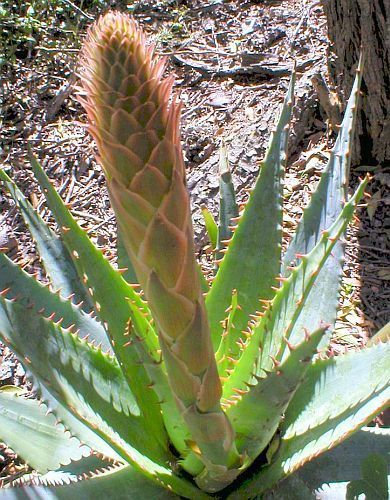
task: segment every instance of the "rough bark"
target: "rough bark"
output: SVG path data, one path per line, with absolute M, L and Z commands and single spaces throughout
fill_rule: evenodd
M 356 148 L 353 157 L 354 163 L 386 163 L 390 161 L 390 0 L 322 0 L 323 7 L 328 21 L 328 33 L 330 41 L 329 68 L 330 78 L 338 93 L 341 101 L 345 103 L 351 90 L 356 66 L 362 48 L 365 55 L 365 64 L 362 91 L 361 109 L 358 120 Z

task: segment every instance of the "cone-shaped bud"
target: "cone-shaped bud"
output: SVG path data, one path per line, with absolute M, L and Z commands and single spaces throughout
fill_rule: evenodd
M 172 78 L 163 80 L 164 61 L 155 59 L 152 48 L 146 46 L 144 36 L 134 20 L 123 14 L 109 13 L 97 22 L 89 32 L 83 51 L 81 74 L 83 92 L 80 99 L 88 114 L 90 131 L 97 143 L 100 162 L 106 175 L 111 199 L 120 226 L 127 251 L 144 290 L 158 328 L 160 341 L 171 387 L 184 418 L 206 462 L 223 467 L 232 467 L 237 460 L 231 426 L 220 406 L 221 388 L 212 347 L 208 323 L 195 259 L 190 207 L 180 140 L 180 105 L 176 101 L 170 102 Z

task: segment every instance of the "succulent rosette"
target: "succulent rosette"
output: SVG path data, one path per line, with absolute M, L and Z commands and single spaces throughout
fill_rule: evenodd
M 180 104 L 172 95 L 173 78 L 164 78 L 165 64 L 148 44 L 136 21 L 125 14 L 110 12 L 100 18 L 89 31 L 81 53 L 79 98 L 88 115 L 87 128 L 94 138 L 118 225 L 117 252 L 119 269 L 110 263 L 78 224 L 33 154 L 30 163 L 56 222 L 58 233 L 48 227 L 4 170 L 0 169 L 1 183 L 18 206 L 36 244 L 46 275 L 46 287 L 0 252 L 0 339 L 19 357 L 33 383 L 37 399 L 28 398 L 16 387 L 0 388 L 0 437 L 31 466 L 32 474 L 5 480 L 0 493 L 32 498 L 142 498 L 250 499 L 276 487 L 300 499 L 327 482 L 332 494 L 356 476 L 356 471 L 368 452 L 388 451 L 388 431 L 362 427 L 389 403 L 389 326 L 383 328 L 365 348 L 334 357 L 327 355 L 337 310 L 344 251 L 344 235 L 369 179 L 364 179 L 350 198 L 347 183 L 362 65 L 358 66 L 357 74 L 336 142 L 322 177 L 285 252 L 282 252 L 284 175 L 295 80 L 294 72 L 257 179 L 242 209 L 237 206 L 226 146 L 222 145 L 220 163 L 220 210 L 217 222 L 207 208 L 202 208 L 215 259 L 215 275 L 208 285 L 196 260 L 191 215 L 180 136 Z M 383 465 L 379 454 L 375 459 L 375 478 Z M 363 482 L 350 482 L 349 491 L 358 491 Z M 373 466 L 363 461 L 363 475 Z M 292 482 L 278 484 L 292 473 Z M 333 483 L 326 474 L 330 468 L 335 478 Z M 324 481 L 318 481 L 318 471 L 324 472 Z

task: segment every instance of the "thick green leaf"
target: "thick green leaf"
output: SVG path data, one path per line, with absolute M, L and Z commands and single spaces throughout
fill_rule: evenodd
M 310 461 L 297 471 L 278 484 L 276 488 L 264 495 L 264 500 L 306 500 L 306 498 L 314 500 L 345 499 L 349 481 L 358 480 L 361 476 L 361 465 L 370 453 L 379 454 L 390 467 L 389 451 L 390 447 L 390 430 L 371 427 L 363 427 L 344 442 L 329 451 Z
M 43 479 L 34 481 L 40 486 L 30 486 L 18 487 L 0 490 L 0 497 L 4 496 L 7 500 L 28 499 L 35 500 L 42 499 L 49 500 L 62 499 L 67 500 L 71 498 L 75 500 L 103 500 L 107 499 L 124 500 L 128 499 L 139 500 L 172 500 L 182 498 L 197 499 L 201 500 L 211 498 L 187 482 L 184 488 L 179 478 L 171 477 L 167 478 L 163 471 L 159 471 L 157 480 L 166 485 L 171 480 L 174 484 L 174 488 L 178 491 L 178 495 L 166 490 L 146 478 L 142 474 L 131 467 L 127 466 L 120 468 L 113 468 L 109 470 L 100 472 L 85 480 L 74 482 L 74 477 L 64 474 L 47 475 Z
M 32 310 L 27 310 L 10 301 L 0 298 L 0 335 L 5 343 L 20 357 L 27 370 L 42 386 L 43 399 L 71 432 L 95 450 L 93 436 L 94 432 L 98 451 L 102 451 L 101 440 L 105 441 L 113 451 L 106 454 L 115 457 L 119 456 L 154 481 L 186 497 L 185 492 L 197 491 L 195 487 L 185 479 L 177 477 L 166 465 L 174 459 L 168 450 L 163 448 L 149 431 L 150 423 L 146 417 L 140 414 L 118 364 L 98 349 L 91 347 L 83 340 L 38 315 Z M 64 407 L 83 424 L 82 428 L 93 432 L 85 435 L 79 427 L 73 427 L 74 419 L 67 419 L 68 412 L 64 411 Z
M 230 369 L 234 366 L 235 359 L 230 356 L 232 349 L 232 345 L 235 341 L 234 335 L 230 334 L 235 325 L 235 319 L 239 309 L 238 298 L 236 290 L 233 290 L 230 306 L 227 311 L 228 314 L 226 319 L 224 320 L 222 338 L 215 356 L 218 366 L 218 370 L 222 378 L 227 377 L 228 371 Z
M 322 231 L 328 229 L 338 217 L 347 198 L 348 183 L 352 143 L 354 135 L 358 98 L 362 74 L 360 66 L 353 86 L 339 134 L 327 165 L 322 175 L 317 190 L 313 193 L 309 205 L 306 209 L 283 259 L 282 275 L 288 276 L 289 272 L 287 267 L 296 262 L 296 254 L 308 254 L 320 240 Z M 317 327 L 320 320 L 333 326 L 335 321 L 339 298 L 339 293 L 344 254 L 344 244 L 339 240 L 332 251 L 334 258 L 329 260 L 325 265 L 317 278 L 315 287 L 311 290 L 297 323 L 297 332 L 304 327 L 310 330 Z M 332 329 L 330 329 L 328 338 L 324 338 L 323 345 L 327 346 Z
M 238 492 L 244 495 L 254 490 L 260 493 L 274 486 L 280 479 L 296 470 L 308 461 L 339 444 L 363 425 L 368 422 L 387 405 L 390 398 L 389 378 L 390 354 L 390 344 L 380 344 L 341 356 L 325 360 L 318 359 L 307 371 L 306 378 L 290 403 L 281 427 L 280 445 L 270 466 L 264 468 L 250 484 L 244 486 Z
M 90 449 L 86 446 L 82 446 L 77 438 L 71 437 L 61 424 L 57 425 L 56 418 L 51 414 L 46 414 L 46 407 L 35 399 L 27 399 L 13 388 L 4 388 L 0 389 L 0 439 L 13 449 L 28 465 L 39 472 L 44 473 L 50 470 L 55 470 L 73 460 L 77 460 L 90 454 Z
M 49 407 L 57 401 L 70 410 L 73 415 L 101 437 L 121 456 L 126 460 L 132 460 L 133 447 L 151 458 L 164 461 L 170 457 L 167 449 L 162 447 L 149 431 L 150 426 L 146 417 L 142 415 L 115 359 L 106 355 L 100 350 L 92 347 L 75 335 L 64 330 L 50 321 L 38 315 L 32 310 L 25 309 L 14 302 L 0 298 L 0 334 L 3 340 L 19 357 L 28 370 L 44 387 L 51 396 Z M 64 424 L 73 434 L 82 439 L 71 427 L 72 423 L 64 420 Z M 88 443 L 92 448 L 94 443 Z M 62 419 L 67 417 L 61 414 Z
M 48 317 L 54 314 L 53 321 L 60 321 L 62 318 L 61 326 L 68 329 L 71 325 L 81 338 L 89 337 L 89 340 L 101 345 L 103 350 L 108 351 L 111 347 L 105 331 L 101 324 L 79 308 L 69 301 L 64 299 L 58 294 L 54 294 L 49 291 L 48 287 L 44 286 L 31 276 L 30 276 L 3 254 L 0 253 L 0 290 L 10 289 L 4 296 L 9 299 L 17 297 L 18 302 L 21 306 L 32 308 Z
M 218 234 L 218 227 L 211 212 L 204 205 L 201 209 L 202 215 L 204 220 L 207 233 L 213 250 L 215 250 L 217 246 Z
M 297 253 L 307 253 L 315 246 L 321 235 L 321 231 L 325 230 L 336 220 L 346 200 L 352 142 L 357 110 L 358 98 L 362 75 L 361 67 L 357 73 L 337 139 L 328 163 L 321 177 L 317 190 L 313 193 L 310 202 L 297 226 L 296 232 L 283 258 L 283 267 L 287 272 L 286 267 L 295 261 Z
M 125 280 L 129 283 L 138 284 L 138 280 L 132 264 L 128 256 L 127 252 L 125 248 L 122 240 L 121 233 L 118 226 L 117 233 L 117 252 L 118 264 L 119 268 L 125 270 L 122 275 Z
M 289 277 L 285 280 L 266 310 L 252 329 L 244 346 L 244 350 L 239 360 L 234 366 L 233 371 L 223 387 L 223 397 L 229 400 L 236 390 L 246 390 L 246 383 L 251 383 L 253 372 L 258 376 L 264 376 L 264 371 L 272 370 L 275 361 L 282 362 L 287 351 L 285 339 L 294 344 L 301 342 L 305 337 L 307 330 L 303 329 L 296 331 L 296 324 L 310 290 L 315 286 L 317 276 L 328 258 L 332 258 L 332 251 L 338 239 L 344 232 L 353 215 L 356 205 L 362 197 L 367 179 L 361 184 L 352 198 L 344 207 L 338 218 L 328 231 L 322 233 L 321 238 L 317 244 L 308 255 L 302 256 L 300 265 L 296 267 Z M 317 329 L 323 327 L 323 323 L 319 320 Z
M 155 391 L 157 384 L 164 385 L 165 392 L 169 394 L 167 379 L 159 364 L 157 336 L 150 322 L 151 320 L 147 306 L 131 287 L 94 246 L 86 234 L 75 221 L 47 177 L 38 161 L 31 156 L 32 167 L 46 198 L 47 202 L 61 230 L 64 242 L 73 258 L 80 278 L 86 282 L 89 289 L 99 316 L 109 333 L 113 349 L 125 376 L 133 391 L 142 412 L 149 422 L 149 432 L 165 448 L 166 436 L 157 395 Z M 155 374 L 158 370 L 159 376 L 155 379 L 151 379 L 151 373 Z M 174 402 L 171 410 L 175 411 Z M 154 384 L 153 389 L 149 388 Z
M 273 133 L 265 159 L 262 163 L 259 177 L 230 243 L 206 299 L 206 303 L 215 352 L 221 340 L 222 330 L 221 322 L 226 318 L 225 310 L 230 306 L 233 290 L 237 290 L 239 303 L 241 310 L 237 315 L 231 335 L 237 340 L 242 336 L 241 332 L 247 325 L 249 314 L 257 311 L 259 299 L 270 299 L 273 293 L 271 286 L 275 284 L 275 276 L 279 274 L 280 266 L 282 231 L 282 182 L 286 160 L 287 136 L 291 113 L 295 76 L 293 75 L 275 132 Z M 238 352 L 238 346 L 233 341 L 232 354 L 234 358 Z
M 35 471 L 21 475 L 16 472 L 16 476 L 11 474 L 5 477 L 0 483 L 0 495 L 10 491 L 9 488 L 18 487 L 36 484 L 59 484 L 73 482 L 82 479 L 91 477 L 95 474 L 107 469 L 115 467 L 119 467 L 123 464 L 118 463 L 96 454 L 92 454 L 77 461 L 72 461 L 67 464 L 61 466 L 60 470 L 50 471 L 44 474 L 39 474 Z M 7 488 L 5 491 L 1 488 Z
M 200 264 L 198 264 L 198 274 L 199 276 L 201 289 L 204 294 L 208 293 L 209 289 L 209 284 L 204 274 L 203 273 L 202 268 Z
M 89 297 L 83 284 L 79 279 L 71 257 L 68 251 L 61 240 L 47 225 L 33 208 L 16 185 L 9 177 L 4 170 L 0 169 L 0 179 L 14 200 L 20 210 L 24 220 L 35 242 L 44 267 L 51 280 L 51 284 L 54 290 L 59 291 L 62 296 L 66 298 L 73 295 L 75 303 L 83 302 L 86 310 L 90 310 L 92 305 Z
M 288 439 L 305 434 L 310 429 L 314 430 L 315 426 L 328 425 L 330 420 L 338 420 L 340 416 L 355 418 L 354 411 L 360 412 L 360 407 L 365 408 L 362 414 L 370 410 L 369 414 L 381 411 L 382 403 L 375 410 L 369 401 L 378 397 L 378 401 L 386 401 L 385 396 L 389 394 L 388 387 L 390 379 L 390 373 L 388 369 L 390 365 L 390 343 L 380 343 L 374 346 L 324 360 L 319 359 L 308 370 L 305 381 L 296 394 L 290 404 L 282 426 L 284 439 Z M 362 378 L 362 383 L 355 382 Z M 346 422 L 339 422 L 344 426 Z M 365 419 L 361 420 L 360 427 Z
M 236 433 L 236 444 L 240 453 L 245 453 L 251 461 L 258 457 L 270 442 L 278 428 L 290 401 L 302 381 L 318 345 L 326 330 L 326 326 L 314 332 L 298 346 L 290 346 L 289 353 L 284 362 L 274 368 L 272 372 L 268 374 L 266 378 L 259 378 L 254 385 L 250 386 L 245 393 L 226 410 L 227 415 Z
M 329 317 L 314 314 L 312 310 L 316 310 L 317 304 L 311 303 L 310 294 L 315 289 L 322 270 L 329 262 L 337 265 L 338 261 L 333 252 L 352 219 L 357 205 L 362 198 L 368 181 L 367 177 L 360 184 L 350 201 L 346 203 L 336 220 L 327 230 L 322 232 L 321 236 L 317 243 L 309 253 L 301 256 L 301 262 L 292 272 L 286 281 L 282 283 L 281 291 L 276 295 L 281 298 L 279 305 L 276 298 L 271 307 L 276 313 L 270 312 L 270 316 L 274 318 L 272 335 L 265 335 L 261 341 L 263 346 L 258 370 L 266 369 L 273 365 L 269 355 L 274 356 L 281 361 L 284 355 L 285 345 L 279 346 L 284 335 L 292 344 L 300 343 L 305 337 L 307 331 L 311 331 L 325 324 L 329 327 L 332 323 L 325 322 Z M 307 308 L 308 300 L 311 309 L 311 313 L 315 320 L 307 321 Z M 321 300 L 325 300 L 324 296 Z
M 224 248 L 224 241 L 230 240 L 232 236 L 232 232 L 231 228 L 232 224 L 232 219 L 238 217 L 239 213 L 238 206 L 236 202 L 235 190 L 232 180 L 227 149 L 227 148 L 223 140 L 222 142 L 220 152 L 219 168 L 220 184 L 219 192 L 220 198 L 219 218 L 218 227 L 217 242 L 216 246 L 217 250 L 217 258 L 220 259 L 223 255 L 218 252 Z
M 256 499 L 260 500 L 320 500 L 316 496 L 305 483 L 300 477 L 299 474 L 293 474 L 285 480 L 280 482 L 275 488 L 268 492 L 263 495 L 259 495 Z
M 388 470 L 388 461 L 381 455 L 375 454 L 371 454 L 366 457 L 361 466 L 362 474 L 362 479 L 351 481 L 347 487 L 347 500 L 357 500 L 361 494 L 364 494 L 366 500 L 388 500 L 389 496 L 388 481 L 387 468 Z
M 64 241 L 74 259 L 80 278 L 86 280 L 90 288 L 100 317 L 108 330 L 112 345 L 120 366 L 143 413 L 148 421 L 149 433 L 154 435 L 164 448 L 166 444 L 166 429 L 175 446 L 185 457 L 189 452 L 187 442 L 190 436 L 173 398 L 163 366 L 160 362 L 159 345 L 147 305 L 134 290 L 110 264 L 95 247 L 81 228 L 77 224 L 51 184 L 37 160 L 31 156 L 32 166 L 46 197 L 49 206 L 61 229 Z M 161 424 L 163 418 L 165 427 Z

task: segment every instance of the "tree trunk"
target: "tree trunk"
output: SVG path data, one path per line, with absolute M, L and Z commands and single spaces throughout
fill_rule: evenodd
M 356 148 L 353 155 L 354 163 L 372 164 L 390 162 L 390 0 L 322 0 L 323 7 L 328 21 L 328 33 L 330 41 L 329 68 L 330 78 L 339 95 L 341 102 L 345 104 L 352 86 L 354 74 L 361 48 L 365 56 L 365 63 L 363 76 L 361 110 L 358 119 Z

